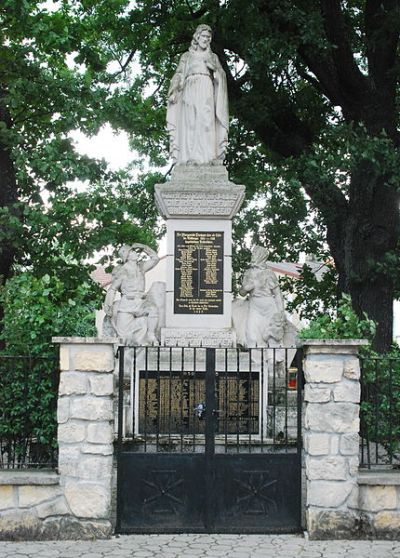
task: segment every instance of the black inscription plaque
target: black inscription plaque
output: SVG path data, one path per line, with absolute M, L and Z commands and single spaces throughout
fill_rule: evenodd
M 174 298 L 174 312 L 178 314 L 223 314 L 223 252 L 224 232 L 207 232 L 175 231 Z

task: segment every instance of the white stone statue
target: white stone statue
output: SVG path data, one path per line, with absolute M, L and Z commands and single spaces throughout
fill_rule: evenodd
M 270 347 L 289 346 L 295 344 L 297 331 L 293 324 L 287 320 L 284 309 L 284 304 L 277 277 L 267 264 L 268 250 L 260 246 L 256 246 L 253 251 L 249 269 L 244 274 L 240 295 L 247 297 L 243 299 L 236 299 L 233 303 L 232 309 L 233 319 L 233 326 L 236 332 L 238 343 L 246 347 Z
M 152 287 L 146 295 L 145 290 L 145 273 L 157 265 L 159 259 L 155 251 L 143 244 L 136 243 L 131 246 L 124 245 L 118 253 L 124 263 L 113 270 L 113 277 L 105 299 L 104 310 L 106 317 L 103 332 L 108 334 L 112 332 L 123 339 L 125 345 L 145 345 L 159 343 L 157 336 L 162 309 L 162 301 L 163 293 L 160 294 L 160 283 L 153 283 Z M 142 261 L 138 260 L 141 252 L 145 253 L 149 258 Z M 118 292 L 122 293 L 120 299 L 115 299 Z
M 170 150 L 173 160 L 178 164 L 222 164 L 226 152 L 229 122 L 226 77 L 217 55 L 211 51 L 210 45 L 212 36 L 211 28 L 207 25 L 199 25 L 195 31 L 189 51 L 183 54 L 171 82 L 168 94 L 167 121 L 167 129 L 170 136 Z

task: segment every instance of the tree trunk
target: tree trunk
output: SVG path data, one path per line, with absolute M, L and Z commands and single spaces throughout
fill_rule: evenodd
M 372 163 L 364 160 L 353 173 L 350 190 L 349 210 L 345 233 L 345 257 L 346 291 L 350 292 L 354 309 L 361 318 L 364 312 L 377 323 L 377 331 L 372 347 L 379 352 L 389 351 L 392 342 L 394 288 L 390 275 L 383 270 L 387 253 L 396 249 L 399 235 L 399 193 L 388 186 L 388 177 L 378 174 Z

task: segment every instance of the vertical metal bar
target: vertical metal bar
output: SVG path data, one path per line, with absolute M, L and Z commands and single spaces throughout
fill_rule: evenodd
M 145 397 L 144 420 L 144 452 L 147 452 L 147 431 L 148 409 L 148 347 L 145 347 L 145 393 L 144 397 Z
M 227 369 L 228 365 L 227 347 L 224 350 L 224 385 L 225 383 L 224 390 L 224 450 L 226 454 L 228 450 L 228 373 Z
M 303 368 L 303 352 L 301 348 L 298 348 L 296 352 L 295 359 L 297 371 L 297 436 L 296 443 L 297 449 L 297 453 L 301 459 L 302 443 L 302 406 Z
M 120 346 L 118 349 L 119 360 L 118 391 L 118 425 L 117 448 L 117 506 L 116 529 L 117 533 L 121 531 L 121 509 L 122 487 L 122 465 L 121 460 L 122 450 L 123 410 L 123 391 L 124 369 L 124 346 Z
M 132 438 L 135 439 L 136 417 L 136 374 L 137 376 L 136 365 L 137 349 L 135 346 L 133 349 L 134 353 L 133 362 L 133 368 L 131 371 L 131 403 L 133 416 L 132 417 Z
M 264 371 L 265 373 L 264 367 L 265 349 L 261 349 L 261 364 L 260 371 L 259 386 L 261 385 L 261 389 L 259 388 L 259 407 L 258 412 L 262 414 L 259 420 L 261 431 L 261 452 L 264 453 L 264 414 L 266 411 L 264 399 Z M 268 380 L 266 383 L 268 390 Z M 267 394 L 267 403 L 268 401 L 268 392 Z M 267 371 L 268 373 L 268 366 Z
M 192 403 L 192 406 L 189 405 L 189 416 L 193 416 L 193 437 L 192 441 L 193 447 L 192 449 L 194 453 L 196 449 L 196 428 L 197 424 L 195 415 L 192 415 L 191 411 L 196 405 L 196 386 L 197 364 L 197 349 L 198 348 L 194 347 L 193 352 L 194 363 L 193 364 L 193 381 L 192 386 L 193 384 L 192 393 L 193 393 L 192 402 L 189 401 L 189 403 Z
M 389 358 L 389 416 L 387 421 L 386 421 L 389 425 L 389 460 L 390 464 L 393 464 L 393 425 L 395 422 L 395 417 L 393 411 L 393 394 L 394 390 L 393 379 L 393 361 Z
M 239 435 L 240 429 L 239 402 L 240 392 L 240 354 L 239 349 L 236 349 L 236 364 L 237 368 L 236 383 L 236 450 L 239 454 L 240 439 Z
M 205 461 L 206 483 L 206 498 L 205 521 L 206 532 L 212 531 L 214 523 L 214 507 L 215 503 L 214 492 L 214 470 L 215 438 L 214 411 L 216 406 L 215 389 L 215 372 L 216 348 L 206 348 L 206 391 L 205 395 L 206 411 L 205 440 Z
M 378 381 L 378 361 L 379 360 L 375 359 L 375 383 L 374 387 L 375 389 L 374 393 L 375 401 L 375 464 L 378 464 L 378 432 L 379 418 L 378 420 L 379 413 L 379 409 L 378 396 L 380 387 Z
M 169 451 L 171 451 L 171 425 L 172 403 L 172 347 L 170 347 L 169 350 L 169 401 L 168 422 L 168 437 Z
M 372 468 L 371 467 L 371 456 L 370 439 L 369 432 L 370 425 L 365 424 L 366 428 L 366 435 L 367 455 L 368 469 Z M 363 379 L 366 389 L 366 400 L 369 405 L 371 396 L 370 393 L 370 388 L 369 384 L 366 380 L 365 375 L 365 361 L 363 361 L 363 367 L 362 374 L 363 372 L 364 381 Z
M 272 433 L 273 439 L 273 444 L 275 447 L 276 441 L 276 402 L 277 400 L 276 393 L 276 350 L 277 349 L 273 348 L 273 389 L 272 398 L 273 412 L 272 423 L 273 429 Z
M 157 411 L 156 420 L 156 452 L 160 451 L 159 450 L 159 441 L 160 419 L 160 365 L 160 346 L 156 347 L 157 351 L 157 362 L 156 389 L 156 393 L 157 403 L 156 407 Z
M 289 369 L 288 362 L 288 349 L 286 348 L 284 349 L 285 357 L 284 361 L 285 371 L 285 383 L 284 387 L 285 401 L 285 425 L 284 429 L 285 433 L 285 450 L 287 453 L 288 449 L 288 386 L 289 376 L 288 367 Z
M 184 350 L 185 350 L 182 346 L 181 351 L 181 363 L 180 386 L 181 390 L 180 405 L 180 447 L 182 453 L 183 451 L 183 405 L 184 385 L 184 381 L 183 377 L 184 373 Z
M 252 445 L 252 433 L 251 435 L 252 429 L 253 416 L 252 407 L 253 409 L 252 400 L 252 357 L 251 359 L 252 354 L 252 350 L 251 348 L 248 355 L 249 361 L 249 371 L 248 394 L 248 419 L 249 441 L 249 454 L 252 450 L 251 443 Z

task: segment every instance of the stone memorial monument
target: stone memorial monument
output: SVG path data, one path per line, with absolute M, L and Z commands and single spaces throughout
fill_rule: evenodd
M 183 54 L 171 82 L 168 99 L 167 126 L 170 138 L 170 151 L 175 164 L 170 183 L 155 185 L 156 203 L 167 224 L 166 327 L 161 330 L 162 344 L 171 345 L 235 346 L 236 341 L 232 327 L 231 248 L 232 219 L 239 209 L 244 198 L 245 188 L 229 181 L 227 171 L 223 163 L 227 145 L 228 125 L 228 107 L 226 77 L 218 58 L 210 49 L 211 29 L 206 25 L 201 25 L 196 29 L 189 51 Z

